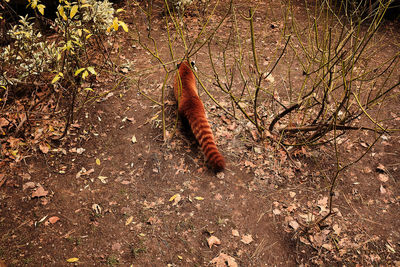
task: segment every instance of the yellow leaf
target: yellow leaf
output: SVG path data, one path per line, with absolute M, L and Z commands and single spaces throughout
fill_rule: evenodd
M 112 25 L 115 31 L 117 31 L 119 26 L 118 23 L 118 18 L 114 18 L 113 23 Z
M 37 7 L 38 11 L 43 15 L 44 15 L 44 10 L 45 6 L 43 4 L 39 4 Z
M 51 82 L 51 84 L 53 84 L 57 82 L 60 78 L 61 77 L 57 74 L 53 79 Z
M 184 258 L 182 256 L 178 255 L 177 254 L 178 259 L 182 260 Z
M 56 75 L 53 79 L 51 83 L 53 84 L 57 82 L 62 76 L 63 78 L 63 73 L 60 72 L 57 74 Z
M 131 139 L 132 144 L 133 143 L 136 143 L 137 141 L 136 137 L 135 136 L 134 134 Z
M 76 70 L 74 74 L 74 76 L 76 76 L 80 74 L 84 69 L 85 71 L 85 68 L 81 68 L 77 70 Z
M 194 197 L 194 199 L 199 200 L 204 200 L 204 198 L 202 197 L 196 196 L 198 197 Z
M 79 260 L 79 258 L 70 258 L 66 260 L 68 261 L 66 262 L 72 263 L 80 261 Z
M 98 165 L 102 164 L 100 162 L 100 159 L 96 158 L 96 164 Z
M 61 17 L 66 21 L 68 20 L 67 16 L 65 14 L 63 6 L 59 6 L 58 11 Z
M 75 6 L 72 6 L 70 14 L 70 18 L 72 19 L 74 17 L 78 10 L 78 5 L 73 5 Z
M 85 70 L 82 75 L 82 79 L 85 79 L 88 75 L 89 74 L 87 70 Z
M 125 224 L 126 226 L 130 224 L 133 220 L 133 216 L 131 216 L 126 220 Z
M 32 9 L 35 9 L 37 5 L 38 1 L 37 3 L 37 0 L 33 0 L 29 2 L 31 2 L 31 5 Z
M 179 194 L 176 194 L 172 196 L 169 200 L 169 202 L 173 201 L 175 198 L 179 196 Z
M 15 157 L 17 157 L 18 153 L 18 149 L 16 150 L 10 150 L 11 154 Z
M 119 13 L 125 11 L 123 8 L 119 8 L 121 9 L 117 9 L 116 12 L 117 13 Z
M 86 37 L 86 39 L 88 39 L 94 34 L 88 34 Z
M 119 25 L 121 25 L 125 32 L 128 32 L 128 27 L 123 21 L 119 21 Z
M 97 74 L 93 67 L 87 67 L 87 70 L 94 75 L 98 75 Z
M 87 87 L 88 88 L 84 88 L 83 90 L 90 91 L 94 92 L 95 91 L 91 88 Z

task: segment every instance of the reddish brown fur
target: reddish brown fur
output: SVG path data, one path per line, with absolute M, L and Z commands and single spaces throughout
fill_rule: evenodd
M 178 109 L 179 115 L 187 119 L 191 127 L 193 133 L 198 141 L 207 160 L 208 164 L 216 171 L 222 171 L 225 167 L 225 160 L 218 150 L 215 143 L 211 128 L 206 118 L 204 106 L 198 95 L 196 86 L 195 77 L 188 62 L 186 60 L 180 64 L 178 73 L 176 76 L 174 84 L 174 91 L 175 97 L 178 102 Z

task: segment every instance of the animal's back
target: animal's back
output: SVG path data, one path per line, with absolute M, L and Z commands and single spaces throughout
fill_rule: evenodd
M 222 171 L 225 167 L 225 159 L 220 153 L 215 143 L 211 128 L 206 118 L 204 106 L 197 93 L 195 78 L 188 62 L 186 60 L 180 64 L 177 76 L 175 77 L 174 90 L 175 97 L 178 102 L 178 110 L 179 114 L 187 119 L 194 135 L 199 143 L 208 162 L 215 171 Z

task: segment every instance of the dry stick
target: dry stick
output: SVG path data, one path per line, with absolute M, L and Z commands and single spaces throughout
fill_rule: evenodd
M 293 127 L 287 127 L 283 129 L 279 130 L 279 132 L 285 131 L 286 132 L 303 132 L 314 131 L 319 129 L 322 127 L 332 127 L 332 124 L 328 124 L 324 123 L 326 124 L 311 125 L 307 126 Z M 385 133 L 382 131 L 377 131 L 377 129 L 374 129 L 366 127 L 357 127 L 345 125 L 341 125 L 339 124 L 335 126 L 336 129 L 341 130 L 366 130 L 381 133 Z M 387 133 L 388 131 L 392 131 L 395 129 L 386 129 Z
M 196 72 L 194 70 L 193 72 L 197 80 L 201 86 L 202 88 L 206 93 L 212 100 L 216 105 L 217 105 L 229 115 L 233 117 L 234 118 L 236 118 L 233 114 L 224 108 L 210 93 L 205 87 L 201 80 L 199 78 Z
M 297 103 L 286 109 L 275 117 L 271 123 L 269 127 L 269 131 L 272 132 L 275 125 L 278 121 L 286 115 L 294 110 L 299 108 L 301 105 L 301 104 Z
M 72 96 L 72 100 L 70 106 L 70 108 L 67 115 L 67 120 L 65 128 L 62 135 L 58 138 L 54 140 L 60 140 L 66 136 L 68 129 L 70 125 L 73 120 L 73 116 L 75 101 L 77 93 L 77 89 L 76 84 L 73 88 Z
M 319 225 L 329 217 L 333 214 L 332 207 L 334 192 L 334 190 L 336 186 L 336 182 L 339 175 L 342 172 L 349 167 L 355 164 L 361 160 L 371 149 L 381 137 L 383 133 L 381 133 L 359 158 L 343 167 L 340 167 L 338 151 L 337 150 L 336 138 L 334 143 L 336 156 L 337 160 L 338 168 L 331 182 L 331 184 L 329 192 L 329 211 L 327 215 L 326 215 L 315 223 L 314 225 L 317 224 Z
M 216 32 L 217 31 L 228 16 L 230 13 L 232 9 L 232 6 L 233 0 L 231 0 L 229 8 L 227 12 L 220 22 L 217 26 L 218 27 L 214 28 L 213 32 L 211 33 L 210 34 L 202 44 L 200 44 L 198 48 L 192 52 L 192 51 L 194 48 L 195 42 L 193 45 L 191 49 L 190 49 L 187 54 L 189 58 L 190 57 L 197 53 L 205 44 L 211 41 L 214 36 Z
M 219 3 L 219 0 L 217 0 L 211 13 L 210 14 L 207 18 L 207 19 L 199 33 L 197 35 L 190 48 L 188 49 L 187 54 L 188 55 L 194 55 L 195 53 L 191 54 L 191 52 L 194 48 L 201 35 L 202 35 L 206 28 L 211 18 L 211 17 L 214 13 Z M 224 21 L 227 15 L 221 20 Z M 207 42 L 205 42 L 199 47 L 201 47 Z M 220 23 L 217 28 L 218 29 L 219 27 L 222 23 Z M 229 12 L 231 8 L 231 4 L 230 6 L 230 7 L 228 11 Z M 231 1 L 232 4 L 232 0 Z M 227 14 L 229 14 L 228 12 Z
M 283 50 L 282 51 L 282 52 L 278 58 L 275 62 L 271 69 L 266 76 L 265 79 L 272 73 L 277 65 L 281 59 L 283 55 L 286 50 L 288 44 L 291 38 L 290 34 L 287 40 Z M 255 119 L 256 125 L 257 123 L 257 106 L 258 94 L 261 87 L 260 86 L 256 88 L 254 103 Z M 260 79 L 262 78 L 260 75 Z M 258 126 L 257 127 L 258 129 Z

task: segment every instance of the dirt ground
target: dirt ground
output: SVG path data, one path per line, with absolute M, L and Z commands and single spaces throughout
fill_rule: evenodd
M 291 150 L 292 162 L 284 151 L 277 148 L 267 140 L 259 140 L 245 128 L 247 122 L 230 119 L 203 94 L 202 95 L 218 146 L 227 159 L 227 170 L 217 175 L 208 169 L 198 145 L 191 135 L 179 126 L 174 136 L 165 143 L 162 139 L 160 108 L 139 93 L 136 86 L 127 79 L 115 90 L 113 80 L 103 76 L 99 78 L 95 89 L 110 93 L 86 107 L 72 126 L 66 139 L 59 144 L 53 144 L 46 154 L 37 148 L 16 165 L 4 166 L 0 178 L 0 257 L 9 266 L 294 266 L 299 265 L 400 266 L 400 138 L 399 134 L 385 135 L 362 160 L 345 171 L 340 178 L 334 196 L 334 215 L 327 219 L 322 227 L 315 227 L 306 232 L 301 232 L 302 226 L 326 214 L 328 207 L 329 176 L 335 163 L 331 145 Z M 160 68 L 153 68 L 157 61 L 125 35 L 118 40 L 119 53 L 114 53 L 118 65 L 129 62 L 135 70 L 133 76 L 143 70 L 152 70 L 139 81 L 141 89 L 150 95 L 160 92 L 163 76 Z M 374 139 L 373 133 L 352 132 L 342 140 L 349 144 L 342 155 L 349 161 L 357 158 Z M 391 128 L 400 128 L 400 97 L 393 98 L 387 111 L 394 118 L 388 122 Z M 175 104 L 169 86 L 166 110 L 168 126 L 175 122 Z M 154 19 L 154 30 L 160 44 L 166 39 L 162 16 Z M 200 51 L 196 58 L 200 75 L 211 75 L 205 62 L 207 52 Z M 129 5 L 123 20 L 132 26 L 131 14 L 138 17 L 138 10 Z M 399 43 L 400 33 L 389 23 L 386 31 L 397 34 L 390 37 Z M 396 53 L 397 48 L 389 42 L 385 53 Z M 271 29 L 269 33 L 271 43 L 280 34 Z M 198 19 L 195 13 L 186 18 L 190 24 Z M 160 46 L 160 53 L 168 53 L 168 46 Z M 288 67 L 282 64 L 277 71 Z M 299 12 L 305 8 L 299 3 Z

